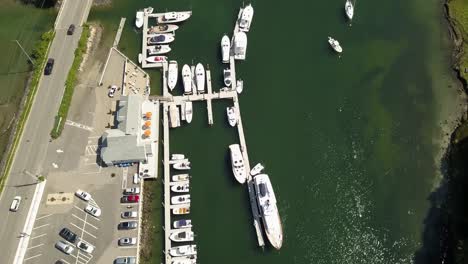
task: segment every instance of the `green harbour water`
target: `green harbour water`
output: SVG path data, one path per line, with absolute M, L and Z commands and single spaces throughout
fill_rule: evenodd
M 237 142 L 237 131 L 228 126 L 225 114 L 229 101 L 214 101 L 214 126 L 207 126 L 206 103 L 194 103 L 194 120 L 190 125 L 171 130 L 171 152 L 187 154 L 193 164 L 191 186 L 192 205 L 190 217 L 194 222 L 199 263 L 318 263 L 413 263 L 414 254 L 424 246 L 423 237 L 431 192 L 440 179 L 438 158 L 441 138 L 445 135 L 442 125 L 448 117 L 456 115 L 458 108 L 457 84 L 449 69 L 450 48 L 446 24 L 443 19 L 443 3 L 433 0 L 357 1 L 353 26 L 348 26 L 344 14 L 344 0 L 319 1 L 291 0 L 286 3 L 277 1 L 254 1 L 255 15 L 248 37 L 247 60 L 236 64 L 237 77 L 244 79 L 244 91 L 240 96 L 240 105 L 251 165 L 263 162 L 274 186 L 284 230 L 283 248 L 279 251 L 258 248 L 246 188 L 236 183 L 230 171 L 228 145 Z M 178 60 L 179 70 L 184 63 L 201 62 L 211 68 L 214 91 L 221 87 L 220 39 L 225 32 L 231 35 L 241 1 L 190 0 L 132 1 L 114 0 L 111 7 L 93 8 L 89 20 L 100 20 L 105 30 L 104 44 L 110 44 L 121 17 L 128 17 L 119 48 L 136 61 L 141 45 L 141 33 L 133 28 L 135 10 L 152 5 L 156 11 L 192 9 L 194 15 L 176 31 L 176 40 L 171 46 L 170 59 Z M 340 59 L 328 46 L 327 38 L 330 34 L 341 42 L 344 52 Z M 148 70 L 152 77 L 152 89 L 160 90 L 160 76 L 157 70 Z

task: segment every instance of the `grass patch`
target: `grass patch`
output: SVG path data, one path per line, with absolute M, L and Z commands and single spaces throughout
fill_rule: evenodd
M 83 55 L 86 53 L 87 47 L 87 41 L 89 37 L 90 33 L 90 28 L 88 24 L 84 24 L 82 32 L 77 48 L 75 51 L 75 57 L 72 65 L 67 77 L 65 84 L 65 89 L 59 109 L 57 114 L 55 118 L 55 122 L 53 128 L 51 132 L 51 137 L 55 139 L 59 137 L 62 133 L 71 103 L 75 86 L 77 80 L 78 70 L 83 59 Z
M 457 66 L 459 70 L 461 76 L 465 81 L 465 85 L 468 80 L 468 0 L 449 0 L 447 4 L 448 4 L 449 15 L 454 24 L 456 28 L 455 30 L 461 39 L 461 49 L 458 58 Z

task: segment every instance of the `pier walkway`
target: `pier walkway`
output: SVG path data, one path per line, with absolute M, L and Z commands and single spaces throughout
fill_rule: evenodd
M 121 36 L 126 20 L 125 16 L 124 18 L 123 16 L 120 21 L 119 27 L 116 35 L 114 40 L 113 47 L 117 47 L 120 41 Z

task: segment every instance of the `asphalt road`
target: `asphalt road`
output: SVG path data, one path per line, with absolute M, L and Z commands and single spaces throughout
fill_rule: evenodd
M 56 24 L 56 35 L 51 45 L 49 57 L 56 59 L 52 74 L 48 76 L 43 76 L 36 95 L 29 118 L 27 122 L 14 159 L 6 186 L 0 198 L 0 212 L 2 212 L 2 219 L 0 227 L 0 236 L 3 249 L 0 255 L 0 263 L 12 263 L 18 245 L 19 235 L 24 226 L 35 187 L 36 177 L 42 174 L 46 167 L 50 168 L 51 164 L 44 164 L 49 143 L 51 130 L 53 126 L 55 117 L 63 94 L 65 81 L 73 60 L 76 47 L 82 30 L 80 26 L 87 18 L 92 0 L 66 0 Z M 9 207 L 14 196 L 20 195 L 23 199 L 19 212 L 14 213 L 9 212 Z M 70 24 L 75 24 L 77 27 L 73 36 L 67 36 L 66 32 Z

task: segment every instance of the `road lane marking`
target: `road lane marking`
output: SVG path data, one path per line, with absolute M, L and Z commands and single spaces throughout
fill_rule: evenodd
M 32 239 L 30 240 L 42 237 L 48 235 L 45 233 L 40 235 L 30 238 Z
M 93 128 L 76 122 L 70 120 L 66 120 L 65 124 L 68 125 L 72 126 L 86 130 L 91 131 L 93 131 Z
M 48 215 L 42 216 L 38 218 L 36 218 L 36 221 L 40 220 L 44 218 L 52 216 L 54 214 L 50 214 Z
M 49 223 L 36 227 L 34 227 L 33 230 L 44 227 L 50 225 Z
M 38 247 L 45 245 L 43 244 L 38 244 L 40 245 L 32 246 L 26 249 L 28 250 Z
M 24 259 L 24 261 L 30 260 L 31 259 L 36 258 L 42 255 L 43 254 L 37 254 L 37 255 L 27 258 Z

